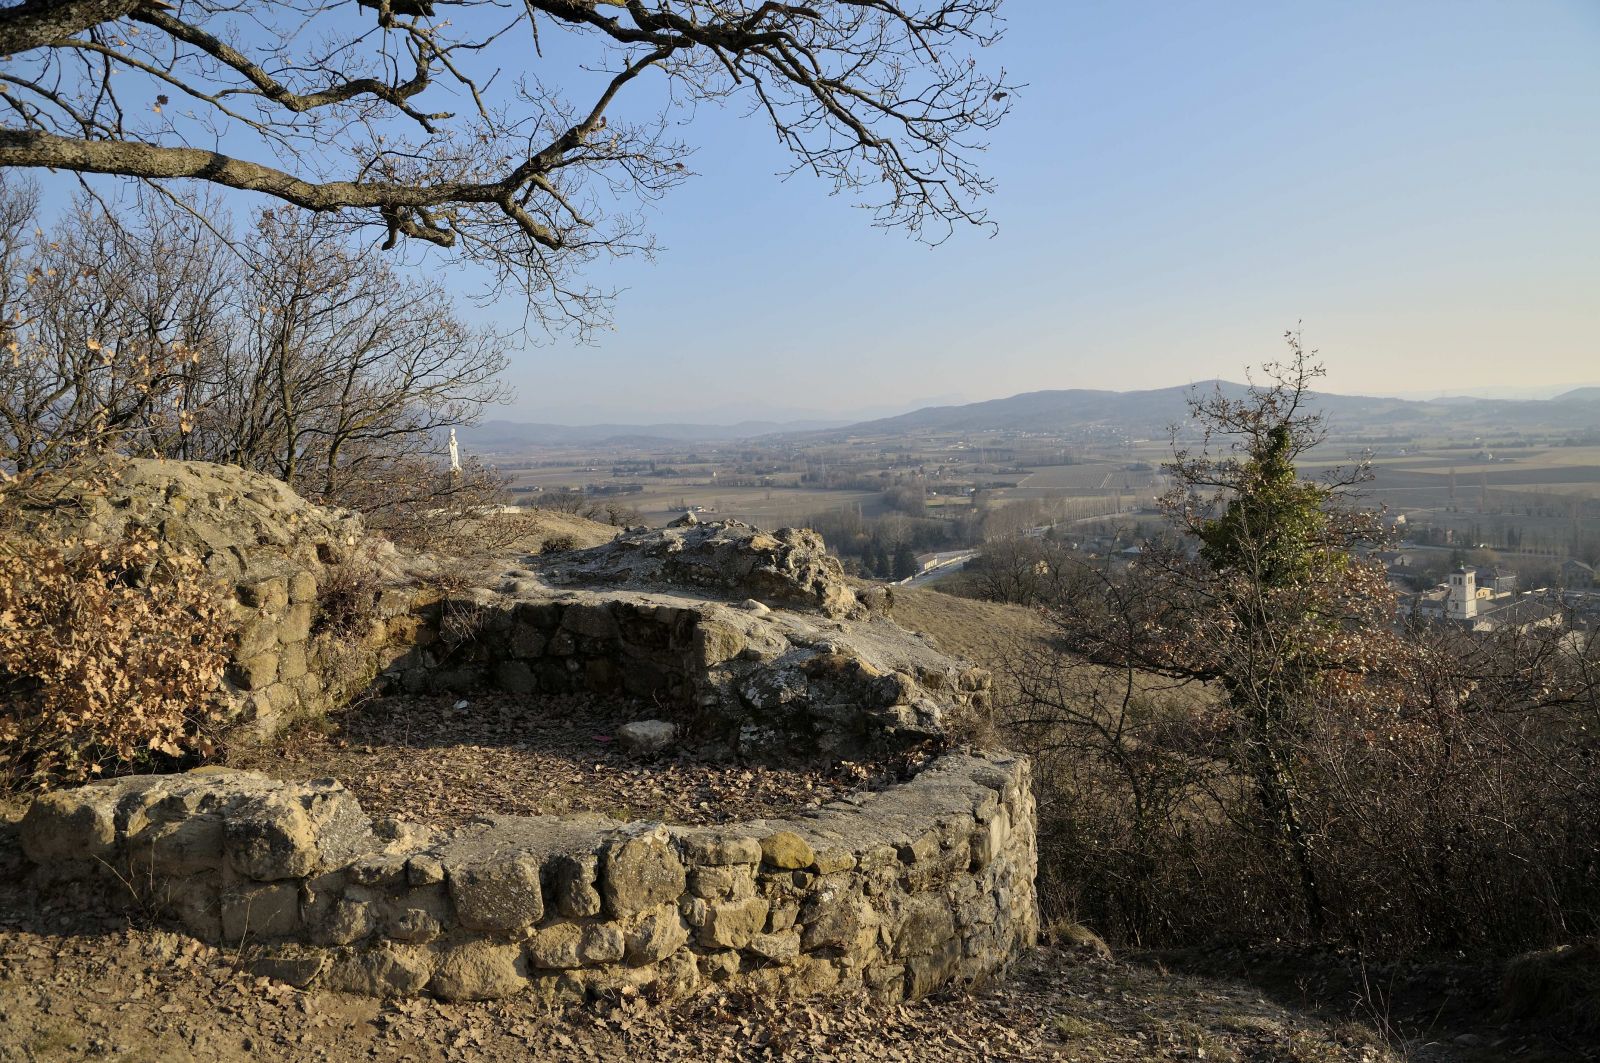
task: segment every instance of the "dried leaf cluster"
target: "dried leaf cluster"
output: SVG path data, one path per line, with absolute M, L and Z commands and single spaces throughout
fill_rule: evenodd
M 0 575 L 0 786 L 28 789 L 82 781 L 132 765 L 211 750 L 205 727 L 216 711 L 232 620 L 226 601 L 192 558 L 163 553 L 148 536 L 112 542 L 10 543 Z

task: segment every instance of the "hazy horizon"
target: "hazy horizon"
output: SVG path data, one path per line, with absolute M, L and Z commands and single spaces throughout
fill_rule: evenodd
M 1298 322 L 1329 368 L 1329 392 L 1438 396 L 1507 384 L 1555 392 L 1596 380 L 1587 367 L 1600 362 L 1600 141 L 1600 5 L 1554 0 L 1518 5 L 1366 2 L 1332 6 L 1058 4 L 1010 0 L 1008 38 L 986 56 L 1027 86 L 984 160 L 1000 185 L 990 204 L 999 235 L 961 232 L 934 250 L 869 228 L 866 217 L 804 175 L 777 180 L 783 157 L 757 119 L 704 108 L 684 133 L 699 146 L 694 178 L 651 213 L 663 250 L 656 260 L 598 264 L 589 279 L 622 291 L 614 330 L 587 347 L 556 340 L 513 354 L 517 402 L 491 416 L 562 423 L 769 420 L 774 410 L 831 418 L 1077 386 L 1129 390 L 1228 376 L 1283 352 L 1280 334 Z M 507 323 L 521 316 L 505 302 L 488 313 Z
M 842 406 L 834 410 L 754 405 L 747 408 L 727 407 L 705 409 L 703 415 L 641 416 L 579 416 L 584 408 L 567 406 L 559 416 L 547 418 L 521 415 L 512 407 L 493 410 L 484 420 L 582 426 L 610 424 L 624 425 L 683 424 L 730 426 L 745 422 L 808 422 L 821 421 L 858 422 L 894 416 L 930 407 L 953 406 L 1003 399 L 1033 391 L 1070 390 L 1044 387 L 1003 394 L 989 394 L 973 397 L 935 396 L 897 405 Z M 1523 385 L 1431 392 L 1362 391 L 1354 392 L 1325 388 L 1317 389 L 1334 394 L 1426 401 L 1451 398 L 1501 399 L 1514 401 L 1551 399 L 1565 392 L 1586 387 L 1600 387 L 1600 377 L 1593 380 L 1542 386 Z M 1100 388 L 1090 389 L 1123 392 L 1181 387 L 1197 381 L 1177 381 L 1134 388 Z M 1242 372 L 1219 378 L 1243 382 Z

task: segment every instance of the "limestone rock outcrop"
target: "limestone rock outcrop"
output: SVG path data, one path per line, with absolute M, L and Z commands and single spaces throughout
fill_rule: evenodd
M 361 520 L 351 513 L 319 507 L 303 499 L 282 481 L 234 466 L 200 462 L 131 458 L 95 465 L 35 493 L 37 498 L 22 508 L 23 524 L 36 534 L 53 538 L 110 539 L 142 529 L 164 545 L 196 555 L 210 572 L 222 578 L 243 581 L 313 571 L 347 557 L 366 539 Z
M 833 618 L 858 615 L 863 612 L 837 559 L 830 556 L 820 535 L 808 529 L 785 528 L 771 534 L 739 521 L 702 522 L 690 514 L 661 529 L 643 528 L 629 529 L 609 544 L 563 555 L 544 568 L 551 584 L 602 585 L 692 589 L 699 592 L 816 611 Z

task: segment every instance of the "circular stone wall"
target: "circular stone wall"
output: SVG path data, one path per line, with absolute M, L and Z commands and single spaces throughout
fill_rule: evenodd
M 651 984 L 664 996 L 682 995 L 707 982 L 790 996 L 861 987 L 878 999 L 897 1000 L 1002 970 L 1037 934 L 1035 820 L 1026 759 L 947 754 L 904 785 L 834 802 L 796 817 L 705 828 L 623 823 L 600 816 L 484 818 L 447 832 L 369 820 L 353 796 L 334 780 L 289 784 L 247 772 L 207 769 L 185 775 L 124 777 L 36 799 L 21 825 L 21 842 L 39 890 L 92 905 L 133 906 L 175 922 L 203 940 L 245 950 L 256 971 L 288 982 L 377 995 L 428 993 L 447 999 L 480 999 L 530 992 L 556 1000 Z

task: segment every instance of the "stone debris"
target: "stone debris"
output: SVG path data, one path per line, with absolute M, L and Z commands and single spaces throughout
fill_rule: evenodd
M 833 619 L 864 613 L 846 579 L 840 562 L 828 554 L 821 536 L 808 529 L 785 528 L 771 534 L 739 521 L 701 522 L 690 514 L 661 529 L 631 528 L 610 543 L 553 559 L 543 566 L 544 575 L 555 585 L 625 585 L 687 588 L 701 593 L 734 595 L 769 606 L 773 603 L 813 610 Z
M 665 721 L 652 719 L 627 723 L 618 728 L 616 732 L 616 739 L 624 748 L 632 752 L 643 754 L 660 752 L 672 746 L 676 739 L 677 729 L 673 724 Z

